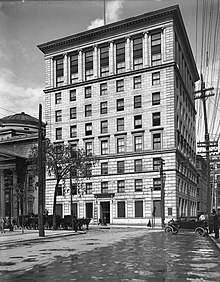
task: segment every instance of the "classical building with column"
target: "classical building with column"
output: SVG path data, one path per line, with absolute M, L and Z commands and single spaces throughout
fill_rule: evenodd
M 17 217 L 22 214 L 26 214 L 38 213 L 38 203 L 37 198 L 38 194 L 37 183 L 37 176 L 32 172 L 34 171 L 31 166 L 27 164 L 27 159 L 33 146 L 37 145 L 38 139 L 38 119 L 37 119 L 23 112 L 12 115 L 0 119 L 0 217 Z
M 177 5 L 137 16 L 41 44 L 37 47 L 44 53 L 45 65 L 45 106 L 47 126 L 47 137 L 56 144 L 69 143 L 74 147 L 84 148 L 88 152 L 92 152 L 99 158 L 99 162 L 92 170 L 92 179 L 84 181 L 86 193 L 82 195 L 74 195 L 72 208 L 77 217 L 90 217 L 96 222 L 105 216 L 107 222 L 117 224 L 145 224 L 154 217 L 156 224 L 160 224 L 164 209 L 165 221 L 182 216 L 195 217 L 197 212 L 197 188 L 196 153 L 194 84 L 199 78 L 192 52 L 179 7 Z M 64 179 L 57 197 L 58 213 L 63 216 L 71 213 L 70 195 L 63 193 L 64 188 L 70 185 L 70 179 Z M 48 176 L 46 182 L 46 208 L 52 213 L 55 178 Z

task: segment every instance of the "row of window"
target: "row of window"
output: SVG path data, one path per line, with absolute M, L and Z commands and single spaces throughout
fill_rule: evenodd
M 134 216 L 137 218 L 143 218 L 144 216 L 143 210 L 144 208 L 144 202 L 141 200 L 135 200 L 134 203 Z M 124 201 L 118 201 L 116 202 L 117 206 L 117 213 L 116 217 L 120 218 L 124 218 L 127 216 L 126 207 L 126 202 Z M 86 218 L 94 218 L 94 211 L 93 202 L 86 202 L 85 205 L 85 214 Z M 160 200 L 153 200 L 154 216 L 156 217 L 160 217 L 161 215 L 161 207 Z M 71 209 L 72 211 L 73 216 L 79 217 L 78 216 L 78 203 L 72 203 Z M 60 215 L 62 216 L 62 211 L 63 209 L 62 204 L 57 204 L 57 214 L 61 213 Z M 168 216 L 172 216 L 172 208 L 167 207 L 168 215 Z
M 125 131 L 125 119 L 126 118 L 122 117 L 116 119 L 116 124 L 117 132 L 124 131 Z M 157 113 L 152 113 L 152 126 L 160 126 L 161 124 L 161 116 L 160 112 L 155 112 Z M 109 121 L 107 120 L 104 120 L 100 121 L 100 133 L 103 134 L 108 133 L 108 129 Z M 134 118 L 134 129 L 141 129 L 142 127 L 142 115 L 135 115 Z M 92 130 L 92 123 L 90 122 L 85 124 L 85 136 L 87 136 L 92 135 L 93 131 Z M 76 124 L 70 126 L 70 138 L 76 138 L 77 136 L 77 126 Z M 62 119 L 61 110 L 55 112 L 55 118 L 56 122 L 58 122 L 62 121 Z M 86 108 L 85 112 L 85 116 L 87 117 L 91 116 L 91 108 Z M 71 114 L 75 116 L 77 112 L 71 112 Z
M 144 149 L 144 141 L 143 134 L 135 134 L 133 137 L 133 150 L 136 152 L 145 150 Z M 116 153 L 125 153 L 126 151 L 126 137 L 122 136 L 118 137 L 116 137 Z M 156 150 L 161 149 L 162 145 L 162 138 L 161 133 L 156 133 L 152 134 L 152 149 Z M 100 151 L 101 155 L 105 155 L 109 154 L 110 150 L 110 141 L 107 139 L 105 139 L 100 141 Z M 93 141 L 85 141 L 85 148 L 86 152 L 93 152 Z
M 143 189 L 146 187 L 143 187 L 143 179 L 134 179 L 134 192 L 143 192 Z M 125 180 L 118 180 L 117 183 L 117 193 L 125 193 L 126 189 Z M 156 191 L 160 191 L 161 189 L 161 179 L 159 178 L 153 178 L 153 190 Z M 104 194 L 108 194 L 109 192 L 109 187 L 108 189 L 109 183 L 108 181 L 102 181 L 101 184 L 101 193 Z M 88 182 L 87 184 L 86 182 L 86 194 L 91 194 L 93 193 L 92 182 Z M 57 196 L 63 196 L 65 193 L 65 189 L 64 191 L 63 187 L 62 184 L 58 185 Z M 77 195 L 77 189 L 76 185 L 73 185 L 72 188 L 72 195 Z M 128 186 L 129 192 L 130 190 L 130 182 Z
M 133 65 L 133 70 L 137 70 L 143 68 L 143 35 L 138 35 L 134 38 L 132 38 L 133 44 Z M 151 34 L 151 66 L 155 66 L 161 64 L 161 30 Z M 108 76 L 110 71 L 109 67 L 110 63 L 109 48 L 110 50 L 109 42 L 99 47 L 99 68 L 99 76 L 104 77 Z M 85 80 L 89 80 L 93 79 L 94 71 L 94 57 L 93 59 L 94 52 L 93 48 L 89 48 L 83 51 L 82 56 L 84 56 L 84 64 L 83 68 L 84 76 Z M 120 41 L 116 43 L 115 64 L 116 68 L 115 70 L 117 74 L 122 73 L 126 71 L 125 64 L 125 39 L 121 39 Z M 83 59 L 79 57 L 78 51 L 68 54 L 70 83 L 72 84 L 78 82 L 79 74 L 79 60 Z M 64 85 L 64 60 L 63 56 L 60 56 L 55 59 L 56 81 L 56 86 L 58 87 Z
M 152 85 L 159 85 L 160 83 L 160 72 L 155 72 L 157 73 L 152 73 Z M 116 81 L 116 92 L 123 92 L 124 90 L 124 79 L 121 79 Z M 134 82 L 134 89 L 138 89 L 141 88 L 142 83 L 141 80 L 141 76 L 137 76 L 133 78 Z M 85 99 L 93 97 L 92 96 L 92 87 L 90 86 L 88 86 L 84 88 L 84 95 Z M 100 96 L 106 95 L 108 90 L 107 83 L 101 83 L 100 86 Z M 70 90 L 69 98 L 70 102 L 72 101 L 76 101 L 76 89 L 72 89 L 74 90 Z M 60 104 L 62 100 L 61 92 L 57 93 L 55 93 L 55 104 Z
M 134 172 L 143 172 L 143 164 L 142 159 L 138 159 L 134 160 Z M 117 173 L 121 174 L 125 173 L 125 161 L 117 161 Z M 153 158 L 153 170 L 155 171 L 159 171 L 161 167 L 161 158 Z M 108 162 L 102 162 L 101 165 L 101 174 L 104 175 L 108 175 L 109 171 L 108 166 L 109 166 Z

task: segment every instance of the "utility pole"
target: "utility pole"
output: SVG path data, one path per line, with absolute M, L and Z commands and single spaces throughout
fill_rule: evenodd
M 106 5 L 105 0 L 104 1 L 104 25 L 106 25 Z
M 38 137 L 38 184 L 39 182 L 38 189 L 38 219 L 39 235 L 40 237 L 44 237 L 45 236 L 43 219 L 44 205 L 44 160 L 43 151 L 44 153 L 43 144 L 43 139 L 42 120 L 42 104 L 39 104 L 39 118 Z
M 201 90 L 194 92 L 194 94 L 201 93 L 201 95 L 199 96 L 197 96 L 193 99 L 201 99 L 203 103 L 204 118 L 205 132 L 205 145 L 206 151 L 207 171 L 207 203 L 206 207 L 207 207 L 206 211 L 209 218 L 210 218 L 211 212 L 211 196 L 210 177 L 210 149 L 209 151 L 210 146 L 210 142 L 208 128 L 208 124 L 206 106 L 206 98 L 212 96 L 214 96 L 214 94 L 210 93 L 211 94 L 206 94 L 207 91 L 210 91 L 215 89 L 213 87 L 205 89 L 205 83 L 203 80 L 203 76 L 201 73 Z
M 163 229 L 164 227 L 165 211 L 164 196 L 164 180 L 163 171 L 163 167 L 165 164 L 164 158 L 163 160 L 161 157 L 160 162 L 160 173 L 161 189 L 161 225 Z

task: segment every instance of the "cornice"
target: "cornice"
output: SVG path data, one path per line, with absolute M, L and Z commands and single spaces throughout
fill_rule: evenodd
M 140 25 L 149 24 L 153 21 L 172 15 L 176 13 L 180 13 L 178 5 L 174 5 L 166 8 L 147 13 L 110 24 L 90 30 L 85 31 L 66 37 L 40 44 L 37 47 L 45 54 L 49 53 L 55 49 L 62 49 L 64 46 L 80 42 L 92 40 L 96 39 L 98 37 L 99 39 L 101 35 L 106 36 L 107 33 L 115 32 L 117 33 L 120 29 L 120 33 L 125 30 L 134 26 L 135 28 Z

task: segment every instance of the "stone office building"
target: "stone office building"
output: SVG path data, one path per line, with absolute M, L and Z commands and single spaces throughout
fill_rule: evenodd
M 39 45 L 38 48 L 44 53 L 46 73 L 45 97 L 46 105 L 47 137 L 57 144 L 64 142 L 92 152 L 99 157 L 99 163 L 92 169 L 92 179 L 85 181 L 86 194 L 73 196 L 73 211 L 79 217 L 92 217 L 96 223 L 98 218 L 105 217 L 109 223 L 120 224 L 146 224 L 151 218 L 154 210 L 156 225 L 161 223 L 161 183 L 164 183 L 164 210 L 166 219 L 189 215 L 196 216 L 197 204 L 196 146 L 195 121 L 194 84 L 199 78 L 192 52 L 179 7 L 177 5 L 130 18 Z M 61 216 L 70 214 L 70 195 L 64 194 L 61 187 L 58 198 L 58 212 Z M 52 213 L 55 179 L 48 177 L 46 183 L 46 208 Z M 70 181 L 66 178 L 60 186 L 70 186 Z M 163 174 L 159 171 L 161 159 L 164 159 Z

